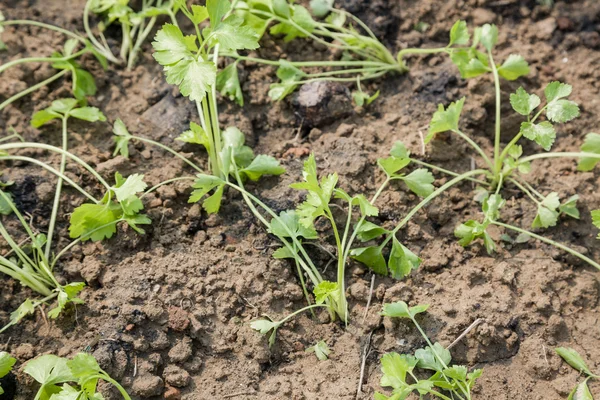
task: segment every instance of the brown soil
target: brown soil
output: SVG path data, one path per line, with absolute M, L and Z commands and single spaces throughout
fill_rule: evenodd
M 198 205 L 187 205 L 188 188 L 183 184 L 163 188 L 145 204 L 154 223 L 143 238 L 124 228 L 109 242 L 79 246 L 59 267 L 58 275 L 65 280 L 83 279 L 90 285 L 83 293 L 85 304 L 49 324 L 39 313 L 0 336 L 0 343 L 18 359 L 19 399 L 32 399 L 33 385 L 20 369 L 25 361 L 48 351 L 63 356 L 90 349 L 107 371 L 126 386 L 136 399 L 180 398 L 187 399 L 355 399 L 363 349 L 372 331 L 361 399 L 371 398 L 381 376 L 377 359 L 386 351 L 411 352 L 424 344 L 412 325 L 382 318 L 379 314 L 381 303 L 401 300 L 432 305 L 421 324 L 433 339 L 449 345 L 476 318 L 486 319 L 452 350 L 454 361 L 485 369 L 473 395 L 477 399 L 565 399 L 579 376 L 553 353 L 554 346 L 574 346 L 595 368 L 600 362 L 600 332 L 598 328 L 599 274 L 592 268 L 540 242 L 500 246 L 499 253 L 490 258 L 480 244 L 463 250 L 451 234 L 458 223 L 479 215 L 470 184 L 452 189 L 416 217 L 400 234 L 403 242 L 425 260 L 423 266 L 404 282 L 376 276 L 372 305 L 363 321 L 372 276 L 361 265 L 351 265 L 347 278 L 352 321 L 348 327 L 303 315 L 282 327 L 276 345 L 270 350 L 265 339 L 250 329 L 249 322 L 262 314 L 281 317 L 303 306 L 303 294 L 291 264 L 271 258 L 274 243 L 235 193 L 229 192 L 220 216 L 205 217 Z M 222 100 L 222 126 L 238 125 L 256 151 L 279 157 L 289 172 L 280 178 L 268 178 L 248 187 L 276 210 L 292 208 L 302 196 L 287 186 L 301 177 L 302 159 L 309 150 L 315 153 L 321 170 L 338 171 L 343 189 L 372 194 L 381 178 L 375 159 L 386 154 L 394 141 L 401 138 L 417 154 L 421 154 L 419 132 L 424 131 L 437 105 L 468 96 L 462 126 L 488 151 L 493 144 L 493 84 L 486 78 L 464 81 L 446 57 L 410 58 L 413 69 L 405 76 L 390 76 L 367 85 L 368 90 L 382 89 L 381 97 L 368 108 L 350 109 L 350 115 L 311 129 L 303 142 L 294 141 L 299 125 L 291 102 L 269 103 L 266 93 L 275 70 L 255 65 L 244 66 L 244 88 L 247 105 L 243 109 Z M 435 0 L 366 1 L 346 0 L 339 3 L 365 20 L 390 48 L 444 46 L 451 23 L 460 17 L 471 24 L 496 23 L 500 28 L 499 60 L 516 51 L 531 63 L 532 74 L 516 83 L 503 83 L 503 99 L 520 85 L 535 91 L 553 79 L 573 84 L 574 98 L 582 107 L 582 117 L 560 128 L 556 150 L 576 150 L 588 131 L 597 130 L 600 123 L 600 4 L 594 0 L 558 2 L 551 10 L 533 1 Z M 89 101 L 103 110 L 111 122 L 121 117 L 133 133 L 153 138 L 190 154 L 197 149 L 172 141 L 194 117 L 194 108 L 167 83 L 148 50 L 132 73 L 113 67 L 104 72 L 91 57 L 83 63 L 96 75 L 100 93 Z M 544 192 L 557 191 L 562 197 L 580 193 L 582 220 L 565 219 L 545 233 L 599 260 L 600 248 L 588 212 L 600 206 L 599 172 L 577 173 L 574 161 L 537 162 L 529 180 Z M 70 123 L 70 148 L 109 178 L 117 169 L 124 174 L 142 171 L 151 185 L 191 170 L 154 147 L 135 145 L 130 160 L 112 157 L 111 124 Z M 14 193 L 21 209 L 31 214 L 33 225 L 45 230 L 53 196 L 53 177 L 29 166 L 15 163 L 3 169 L 4 178 L 16 181 Z M 23 99 L 0 113 L 0 129 L 13 126 L 29 140 L 58 144 L 61 129 L 54 124 L 38 131 L 28 126 L 32 112 L 47 106 L 51 100 L 69 95 L 70 82 L 60 82 Z M 0 4 L 7 19 L 30 18 L 80 30 L 83 1 L 32 1 L 2 0 Z M 0 62 L 26 56 L 51 53 L 64 38 L 35 28 L 8 28 L 3 37 L 10 51 L 0 53 Z M 422 158 L 461 172 L 471 167 L 471 153 L 454 136 L 435 143 Z M 51 67 L 26 65 L 3 73 L 0 91 L 3 98 L 51 75 Z M 380 201 L 380 223 L 392 227 L 418 199 L 399 186 L 385 192 Z M 268 38 L 260 52 L 264 57 L 327 57 L 327 50 L 300 41 L 287 45 Z M 30 293 L 13 280 L 0 277 L 0 325 Z M 528 226 L 536 211 L 509 186 L 503 194 L 509 200 L 503 218 L 517 225 Z M 63 201 L 60 248 L 67 243 L 67 216 L 83 199 L 67 188 Z M 323 338 L 333 350 L 329 360 L 321 362 L 303 350 Z M 84 172 L 72 167 L 67 172 L 90 190 L 100 190 Z M 520 118 L 506 117 L 503 130 L 513 135 Z M 418 21 L 431 25 L 424 34 L 412 29 Z M 329 256 L 316 252 L 315 256 L 325 267 Z M 31 156 L 48 158 L 43 152 L 27 151 Z M 119 399 L 115 393 L 106 391 L 106 399 Z M 203 164 L 206 155 L 198 151 L 195 156 Z M 436 175 L 438 186 L 446 178 Z M 324 275 L 334 277 L 332 267 Z

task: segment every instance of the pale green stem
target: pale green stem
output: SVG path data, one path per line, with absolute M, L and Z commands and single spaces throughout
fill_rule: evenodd
M 423 166 L 446 174 L 452 176 L 460 176 L 460 174 L 443 168 L 437 166 L 432 164 L 427 163 L 417 159 L 411 158 L 410 161 Z M 488 183 L 486 181 L 474 178 L 467 178 L 465 179 L 482 185 L 487 185 Z
M 17 25 L 28 25 L 35 26 L 55 31 L 64 34 L 73 38 L 85 45 L 85 38 L 79 35 L 67 30 L 53 25 L 31 20 L 12 20 L 8 21 L 4 21 L 0 22 L 0 26 Z
M 169 147 L 153 140 L 133 135 L 131 135 L 131 138 L 136 140 L 156 146 L 172 154 L 183 161 L 194 169 L 201 174 L 205 172 L 199 167 L 188 159 Z
M 24 63 L 37 62 L 48 62 L 52 63 L 72 60 L 87 52 L 88 52 L 87 48 L 80 51 L 69 56 L 59 58 L 47 57 L 36 57 L 22 58 L 11 61 L 0 66 L 0 73 L 14 66 L 19 65 Z
M 185 180 L 190 180 L 195 181 L 196 179 L 195 177 L 191 177 L 187 176 L 185 177 L 179 177 L 170 179 L 162 182 L 152 187 L 144 192 L 139 198 L 142 199 L 146 196 L 160 187 L 174 182 Z
M 60 198 L 62 190 L 63 179 L 60 177 L 65 174 L 66 160 L 66 154 L 68 150 L 68 142 L 67 125 L 68 115 L 62 117 L 62 151 L 59 170 L 60 173 L 56 185 L 55 193 L 47 235 L 47 240 L 44 254 L 46 259 L 49 259 L 52 245 L 52 241 L 57 217 L 60 204 Z
M 595 153 L 581 152 L 551 152 L 549 153 L 541 153 L 525 157 L 517 161 L 518 165 L 524 163 L 538 159 L 549 158 L 589 158 L 600 159 L 600 154 Z
M 572 255 L 588 263 L 594 267 L 600 270 L 600 265 L 588 257 L 562 244 L 529 231 L 507 224 L 496 221 L 491 221 L 491 223 L 514 231 L 528 235 L 534 238 L 563 250 Z
M 494 152 L 494 174 L 496 178 L 499 175 L 502 167 L 502 161 L 500 155 L 501 124 L 501 96 L 499 76 L 498 71 L 493 58 L 491 51 L 488 51 L 488 54 L 494 80 L 496 105 L 495 110 L 496 110 L 495 117 L 495 129 Z
M 62 70 L 56 74 L 51 77 L 28 88 L 12 96 L 0 104 L 0 110 L 4 109 L 5 107 L 19 99 L 49 84 L 58 79 L 64 75 L 69 71 L 67 70 Z
M 480 146 L 476 143 L 467 135 L 460 130 L 456 129 L 451 131 L 457 134 L 479 153 L 486 163 L 491 170 L 494 171 L 494 165 L 490 159 Z

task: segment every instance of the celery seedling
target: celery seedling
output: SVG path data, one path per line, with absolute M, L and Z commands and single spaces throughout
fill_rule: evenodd
M 458 27 L 453 27 L 450 43 L 446 47 L 427 49 L 410 48 L 399 51 L 395 57 L 391 51 L 383 45 L 366 24 L 352 14 L 340 9 L 332 8 L 332 2 L 324 0 L 311 2 L 312 11 L 318 18 L 314 19 L 306 8 L 292 1 L 280 0 L 249 0 L 236 2 L 236 13 L 240 16 L 261 35 L 271 26 L 269 32 L 273 35 L 284 35 L 285 42 L 300 38 L 306 38 L 337 51 L 342 51 L 342 60 L 330 61 L 295 61 L 282 59 L 277 61 L 244 56 L 232 51 L 221 53 L 238 61 L 248 61 L 278 66 L 277 75 L 280 82 L 271 85 L 269 96 L 274 100 L 281 100 L 291 93 L 301 84 L 319 81 L 357 82 L 358 90 L 353 94 L 358 105 L 367 104 L 378 95 L 368 96 L 360 88 L 360 81 L 377 78 L 392 72 L 403 73 L 408 70 L 404 57 L 411 54 L 451 53 L 456 46 L 464 44 L 464 22 Z M 327 68 L 331 70 L 319 72 L 306 72 L 310 68 Z
M 0 352 L 0 379 L 6 376 L 7 375 L 11 372 L 12 368 L 16 362 L 16 359 L 12 357 L 6 352 Z M 4 391 L 1 385 L 0 386 L 0 394 L 1 396 L 4 392 Z
M 31 227 L 16 206 L 10 193 L 5 190 L 6 184 L 0 185 L 0 213 L 7 218 L 13 214 L 20 223 L 26 234 L 26 240 L 22 241 L 15 238 L 5 226 L 4 221 L 0 221 L 0 234 L 11 248 L 10 252 L 0 256 L 0 272 L 5 273 L 42 296 L 42 299 L 33 301 L 28 298 L 10 317 L 10 321 L 0 332 L 17 323 L 24 317 L 34 312 L 35 308 L 56 299 L 56 306 L 47 314 L 52 318 L 56 318 L 68 303 L 82 303 L 77 296 L 84 286 L 82 282 L 61 285 L 54 276 L 53 271 L 58 260 L 76 244 L 89 239 L 96 241 L 111 237 L 116 231 L 116 224 L 123 221 L 140 233 L 144 232 L 138 225 L 151 223 L 147 217 L 139 213 L 144 208 L 137 194 L 146 188 L 143 177 L 136 174 L 124 179 L 120 174 L 116 174 L 116 184 L 111 186 L 89 165 L 68 151 L 67 142 L 68 120 L 74 118 L 92 122 L 105 120 L 104 116 L 96 107 L 77 107 L 77 99 L 63 99 L 52 102 L 51 106 L 34 114 L 32 121 L 33 127 L 39 127 L 57 118 L 62 124 L 62 148 L 37 143 L 19 142 L 0 144 L 0 161 L 20 161 L 34 164 L 43 168 L 58 178 L 47 234 L 37 232 Z M 63 183 L 70 185 L 92 202 L 76 208 L 71 216 L 70 237 L 76 239 L 56 254 L 53 253 L 54 235 L 59 209 Z M 98 200 L 66 175 L 65 170 L 67 159 L 74 161 L 94 176 L 106 188 L 106 194 L 102 199 Z M 45 150 L 62 155 L 58 170 L 38 159 L 10 154 L 7 151 L 30 148 Z
M 575 349 L 560 347 L 555 349 L 556 353 L 566 362 L 572 367 L 585 376 L 585 379 L 576 386 L 571 392 L 567 400 L 594 400 L 588 386 L 588 381 L 600 379 L 600 375 L 593 374 L 581 356 Z
M 399 302 L 384 305 L 382 315 L 392 318 L 406 318 L 411 320 L 428 345 L 423 349 L 417 349 L 413 356 L 409 354 L 387 353 L 381 359 L 381 367 L 383 374 L 380 386 L 393 388 L 393 395 L 389 397 L 378 392 L 374 395 L 375 400 L 393 400 L 406 398 L 412 393 L 418 393 L 421 397 L 428 394 L 444 400 L 471 400 L 471 390 L 482 373 L 482 369 L 477 369 L 470 372 L 467 367 L 459 365 L 450 365 L 452 358 L 450 351 L 439 343 L 432 343 L 417 321 L 415 316 L 428 310 L 429 305 L 419 305 L 410 307 L 404 302 Z M 416 368 L 426 371 L 433 371 L 433 374 L 426 379 L 420 379 L 415 372 Z
M 102 395 L 97 392 L 98 381 L 102 380 L 115 386 L 125 400 L 131 400 L 131 398 L 120 384 L 101 369 L 96 360 L 92 355 L 85 353 L 79 353 L 70 360 L 50 354 L 41 356 L 28 362 L 22 370 L 41 385 L 36 394 L 34 400 L 41 400 L 45 399 L 54 400 L 103 399 Z

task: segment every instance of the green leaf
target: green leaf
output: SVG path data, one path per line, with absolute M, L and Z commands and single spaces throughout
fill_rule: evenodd
M 250 180 L 255 181 L 259 180 L 263 175 L 280 175 L 286 172 L 285 168 L 280 165 L 278 160 L 273 157 L 265 155 L 258 155 L 252 161 L 249 166 L 239 171 L 247 176 Z
M 152 45 L 155 51 L 153 56 L 159 64 L 166 66 L 174 64 L 184 59 L 193 57 L 193 54 L 190 50 L 190 39 L 184 38 L 183 34 L 179 28 L 173 24 L 165 23 L 157 33 L 153 42 Z
M 329 348 L 327 344 L 324 340 L 321 340 L 314 345 L 306 349 L 305 352 L 310 353 L 315 353 L 315 354 L 318 359 L 318 360 L 323 361 L 327 360 L 331 350 Z
M 530 69 L 528 64 L 523 57 L 519 55 L 511 54 L 505 61 L 498 69 L 499 75 L 506 79 L 510 81 L 515 80 L 522 76 L 529 75 Z
M 71 215 L 69 229 L 70 237 L 74 239 L 79 237 L 83 241 L 91 239 L 93 241 L 100 241 L 106 238 L 111 238 L 116 231 L 116 222 L 120 219 L 122 212 L 120 207 L 109 204 L 83 204 L 76 208 Z
M 71 98 L 67 98 L 65 99 L 61 99 L 53 101 L 48 109 L 62 114 L 66 114 L 70 111 L 77 106 L 78 102 L 76 99 Z
M 290 7 L 288 4 L 287 0 L 273 0 L 270 2 L 273 11 L 275 14 L 281 17 L 288 18 L 291 16 Z
M 334 282 L 326 281 L 322 281 L 314 288 L 313 292 L 315 296 L 315 300 L 316 304 L 323 304 L 328 298 L 332 298 L 334 300 L 338 298 L 340 288 L 338 283 Z
M 441 103 L 434 114 L 430 123 L 429 133 L 425 139 L 425 143 L 428 143 L 432 140 L 436 133 L 443 132 L 450 130 L 458 130 L 458 124 L 465 100 L 465 96 L 459 100 L 450 104 L 445 110 Z
M 584 373 L 589 376 L 593 375 L 586 363 L 578 352 L 571 348 L 559 347 L 555 349 L 557 354 L 571 366 L 579 372 Z
M 569 100 L 562 99 L 558 100 L 554 100 L 547 105 L 546 114 L 547 118 L 553 122 L 564 123 L 572 120 L 580 115 L 580 111 L 578 105 L 574 102 Z
M 291 19 L 295 24 L 301 28 L 301 29 L 296 28 L 295 26 L 287 22 L 281 22 L 275 25 L 270 29 L 270 33 L 273 35 L 285 34 L 284 41 L 288 42 L 296 38 L 304 38 L 314 31 L 316 23 L 315 23 L 307 9 L 299 5 L 294 5 Z
M 223 194 L 225 185 L 223 184 L 218 186 L 214 193 L 203 201 L 203 207 L 208 214 L 215 214 L 219 211 L 221 204 Z
M 392 248 L 389 258 L 388 265 L 390 271 L 393 278 L 397 279 L 401 279 L 409 275 L 412 270 L 418 268 L 423 261 L 395 238 L 394 236 Z
M 559 210 L 560 212 L 573 218 L 578 219 L 580 218 L 580 213 L 578 209 L 577 208 L 577 201 L 579 200 L 579 196 L 577 194 L 572 196 L 563 203 L 560 205 Z
M 535 109 L 540 105 L 541 101 L 538 95 L 533 94 L 529 94 L 522 88 L 524 87 L 519 87 L 516 92 L 510 95 L 510 102 L 513 109 L 518 113 L 522 115 L 527 116 Z
M 98 363 L 95 358 L 91 355 L 86 353 L 78 353 L 71 361 L 67 361 L 67 365 L 71 371 L 74 377 L 80 380 L 87 377 L 101 373 L 101 369 Z
M 3 215 L 10 215 L 13 211 L 14 203 L 12 200 L 12 195 L 9 193 L 0 190 L 0 191 L 3 195 L 4 196 L 0 196 L 0 214 Z
M 375 100 L 379 97 L 380 93 L 379 89 L 375 94 L 371 95 L 360 90 L 358 91 L 353 91 L 352 94 L 353 99 L 356 105 L 359 106 L 369 105 Z
M 387 275 L 387 268 L 385 259 L 382 254 L 382 249 L 378 246 L 371 246 L 367 247 L 351 249 L 350 254 L 351 258 L 355 259 L 368 267 L 376 273 L 382 275 Z
M 243 19 L 235 15 L 231 15 L 215 29 L 213 29 L 212 34 L 221 46 L 223 50 L 251 50 L 256 49 L 260 46 L 258 45 L 259 35 L 250 26 L 242 25 Z
M 116 197 L 119 202 L 123 201 L 132 196 L 134 196 L 138 193 L 143 191 L 147 188 L 147 184 L 143 181 L 144 175 L 138 174 L 129 175 L 123 183 L 118 181 L 122 181 L 122 177 L 117 171 L 116 176 L 118 176 L 117 180 L 118 184 L 114 187 L 112 189 L 116 196 Z
M 520 129 L 523 135 L 527 138 L 535 142 L 547 151 L 551 149 L 556 137 L 556 133 L 552 123 L 545 121 L 538 124 L 527 122 L 522 122 Z
M 364 221 L 358 228 L 357 232 L 357 236 L 361 241 L 365 242 L 376 238 L 388 232 L 387 230 L 375 224 L 368 221 Z
M 547 85 L 544 91 L 547 102 L 549 103 L 555 100 L 567 97 L 571 94 L 572 90 L 572 86 L 567 84 L 562 83 L 557 81 L 553 81 Z
M 322 18 L 329 14 L 334 4 L 334 0 L 310 0 L 310 7 L 314 15 L 318 18 Z
M 38 128 L 44 125 L 48 122 L 55 119 L 61 118 L 61 115 L 54 111 L 48 109 L 44 109 L 34 113 L 32 117 L 31 124 L 34 128 Z
M 499 210 L 505 205 L 506 201 L 498 194 L 493 194 L 488 196 L 482 204 L 482 208 L 484 215 L 487 220 L 494 221 L 498 220 L 500 214 Z
M 186 59 L 182 60 L 171 66 L 164 66 L 167 83 L 178 86 L 182 95 L 188 97 L 193 101 L 202 101 L 211 86 L 215 84 L 216 78 L 216 66 L 211 62 Z
M 410 152 L 406 147 L 402 141 L 396 141 L 390 151 L 390 155 L 397 158 L 409 158 L 410 156 Z
M 230 101 L 235 101 L 240 106 L 244 105 L 243 93 L 240 85 L 237 67 L 237 63 L 232 63 L 217 74 L 216 81 L 216 85 L 217 89 L 224 97 L 228 97 Z
M 207 134 L 202 127 L 194 122 L 190 122 L 190 130 L 184 131 L 176 140 L 188 143 L 197 144 L 201 145 L 205 147 L 208 152 L 211 149 L 210 140 Z
M 272 347 L 274 343 L 276 338 L 276 334 L 279 324 L 276 322 L 265 319 L 261 319 L 254 321 L 250 324 L 251 328 L 259 332 L 264 335 L 265 335 L 272 331 L 272 332 L 269 338 L 269 347 Z
M 555 226 L 558 220 L 559 214 L 557 210 L 560 205 L 560 201 L 557 192 L 552 192 L 546 196 L 538 206 L 537 214 L 532 224 L 532 228 L 538 228 L 542 227 L 546 228 L 551 226 Z
M 480 35 L 480 41 L 485 48 L 490 52 L 491 52 L 494 47 L 497 43 L 498 37 L 498 28 L 494 25 L 486 24 L 481 27 Z
M 60 392 L 52 394 L 50 400 L 73 400 L 90 399 L 87 393 L 83 390 L 79 390 L 73 387 L 66 383 L 60 388 Z
M 4 331 L 9 327 L 17 324 L 25 317 L 34 313 L 35 309 L 33 302 L 29 299 L 26 299 L 17 309 L 10 314 L 9 323 L 0 330 L 0 334 Z
M 206 6 L 210 21 L 210 26 L 214 29 L 218 27 L 221 23 L 223 18 L 231 9 L 231 5 L 229 0 L 206 0 Z
M 280 213 L 279 218 L 272 218 L 268 231 L 273 234 L 279 237 L 291 237 L 295 238 L 302 237 L 306 239 L 317 239 L 318 235 L 316 231 L 312 226 L 308 228 L 300 224 L 300 217 L 293 209 L 288 211 L 284 211 Z
M 431 172 L 424 168 L 420 168 L 415 170 L 409 174 L 405 176 L 400 178 L 409 188 L 412 191 L 419 196 L 426 197 L 433 193 L 435 187 L 431 184 L 434 182 L 434 178 Z
M 365 217 L 370 216 L 378 216 L 379 211 L 377 207 L 372 204 L 362 193 L 353 197 L 351 201 L 352 205 L 357 205 L 358 203 L 361 212 L 361 216 Z
M 392 352 L 383 355 L 380 361 L 381 363 L 381 368 L 383 375 L 380 384 L 384 387 L 391 387 L 395 389 L 400 389 L 407 385 L 406 380 L 407 375 L 413 371 L 417 364 L 418 360 L 414 356 L 403 354 L 402 355 Z
M 75 97 L 79 100 L 84 100 L 88 96 L 93 96 L 97 93 L 97 89 L 93 75 L 87 71 L 80 68 L 75 68 L 75 78 L 73 81 L 73 93 Z
M 75 380 L 70 370 L 67 365 L 67 360 L 56 356 L 48 354 L 49 355 L 44 355 L 28 362 L 23 369 L 24 372 L 29 375 L 42 385 L 42 393 L 51 394 L 52 389 L 54 389 L 56 384 L 63 383 Z
M 395 175 L 399 171 L 405 167 L 410 164 L 411 160 L 408 158 L 399 158 L 392 156 L 387 158 L 381 158 L 377 160 L 378 164 L 383 171 L 390 177 Z
M 196 179 L 192 185 L 195 190 L 192 192 L 188 202 L 193 203 L 200 201 L 209 191 L 223 184 L 223 182 L 220 178 L 210 175 L 202 174 L 198 174 Z
M 80 108 L 77 108 L 70 111 L 69 115 L 73 117 L 91 122 L 102 121 L 106 121 L 106 118 L 102 112 L 98 108 L 94 107 L 84 107 Z
M 595 210 L 591 212 L 592 220 L 593 224 L 596 228 L 600 229 L 600 210 Z M 599 233 L 597 238 L 600 239 L 600 233 Z
M 581 151 L 589 153 L 599 154 L 598 158 L 585 157 L 580 159 L 578 166 L 578 170 L 583 171 L 591 171 L 596 165 L 600 160 L 600 134 L 594 133 L 588 133 L 585 138 L 583 145 L 581 147 Z
M 0 352 L 0 378 L 1 378 L 7 375 L 12 369 L 12 368 L 16 362 L 16 359 L 10 356 L 10 354 L 6 352 Z
M 419 349 L 415 352 L 415 356 L 418 360 L 417 366 L 420 368 L 438 371 L 440 372 L 445 369 L 444 365 L 448 365 L 451 361 L 451 356 L 450 351 L 443 347 L 440 343 L 436 342 L 432 347 L 428 346 L 424 349 Z
M 448 46 L 459 45 L 465 45 L 469 43 L 470 37 L 468 30 L 466 21 L 459 20 L 455 22 L 450 31 L 450 40 Z
M 488 224 L 482 224 L 474 220 L 470 220 L 465 223 L 460 225 L 455 229 L 454 233 L 457 238 L 459 238 L 459 244 L 464 247 L 468 246 L 473 240 L 482 238 L 488 254 L 494 253 L 496 247 L 493 240 L 486 230 Z
M 296 258 L 297 254 L 297 253 L 292 252 L 291 250 L 286 247 L 281 247 L 274 251 L 272 255 L 274 259 L 292 259 Z
M 593 397 L 591 393 L 587 384 L 587 380 L 585 380 L 577 385 L 574 389 L 569 396 L 567 400 L 593 400 Z
M 407 303 L 401 301 L 397 301 L 399 302 L 384 304 L 383 309 L 381 315 L 389 317 L 402 318 L 407 318 L 414 319 L 416 315 L 425 312 L 429 307 L 429 305 L 419 305 L 411 307 L 408 307 Z
M 68 303 L 81 304 L 84 302 L 80 299 L 77 296 L 85 286 L 85 283 L 81 282 L 75 282 L 62 287 L 59 292 L 57 298 L 57 306 L 48 312 L 48 317 L 52 319 L 56 319 L 62 312 Z
M 209 13 L 206 7 L 204 6 L 197 5 L 193 4 L 194 5 L 191 5 L 192 14 L 192 18 L 191 19 L 193 23 L 197 25 L 199 24 L 208 18 L 209 18 Z
M 486 55 L 472 48 L 468 49 L 453 49 L 450 55 L 451 60 L 458 68 L 462 78 L 466 79 L 476 77 L 487 72 L 491 71 Z

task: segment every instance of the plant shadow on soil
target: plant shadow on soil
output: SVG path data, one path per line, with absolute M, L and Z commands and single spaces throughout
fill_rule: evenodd
M 478 317 L 486 320 L 452 349 L 454 361 L 485 369 L 473 395 L 480 399 L 565 399 L 579 377 L 552 352 L 557 345 L 574 346 L 596 368 L 600 355 L 597 307 L 600 289 L 597 271 L 540 242 L 500 246 L 499 253 L 490 258 L 481 244 L 462 249 L 452 237 L 455 225 L 479 214 L 470 183 L 452 189 L 417 216 L 400 233 L 400 240 L 424 259 L 423 266 L 404 282 L 376 276 L 371 307 L 363 320 L 372 275 L 356 263 L 348 268 L 347 283 L 352 321 L 347 328 L 319 313 L 317 321 L 304 314 L 280 328 L 276 345 L 269 350 L 266 339 L 249 328 L 249 322 L 263 314 L 280 317 L 303 306 L 304 298 L 293 266 L 270 256 L 276 243 L 254 219 L 239 195 L 229 191 L 220 216 L 205 217 L 198 205 L 188 205 L 186 184 L 177 184 L 159 189 L 144 202 L 153 224 L 142 238 L 123 227 L 110 242 L 78 246 L 58 268 L 62 280 L 84 279 L 91 286 L 83 292 L 85 304 L 49 324 L 39 313 L 0 336 L 0 342 L 22 363 L 46 351 L 65 356 L 89 349 L 105 369 L 139 399 L 181 395 L 185 399 L 212 399 L 234 394 L 241 399 L 355 399 L 364 343 L 373 330 L 361 398 L 370 398 L 379 385 L 378 357 L 387 351 L 411 352 L 424 344 L 412 325 L 379 317 L 382 302 L 402 301 L 432 305 L 420 322 L 433 339 L 447 345 Z M 382 88 L 380 98 L 368 108 L 350 108 L 346 117 L 310 129 L 303 141 L 294 140 L 299 126 L 291 100 L 271 105 L 266 94 L 275 72 L 272 67 L 242 66 L 247 106 L 243 109 L 222 100 L 222 126 L 238 125 L 255 151 L 281 157 L 288 174 L 247 186 L 276 210 L 292 208 L 303 196 L 287 186 L 301 177 L 302 155 L 315 151 L 320 171 L 338 171 L 342 188 L 352 193 L 373 193 L 381 178 L 375 159 L 385 155 L 395 140 L 402 139 L 415 154 L 421 154 L 421 136 L 438 104 L 468 96 L 461 124 L 488 152 L 492 147 L 493 87 L 487 78 L 464 81 L 446 57 L 410 58 L 413 69 L 405 76 L 389 77 L 365 85 L 370 92 Z M 503 98 L 520 85 L 534 91 L 553 79 L 573 84 L 576 101 L 582 105 L 582 117 L 560 129 L 557 150 L 577 150 L 587 132 L 597 129 L 600 122 L 600 34 L 600 6 L 594 1 L 557 2 L 551 10 L 532 1 L 344 1 L 340 4 L 364 19 L 389 46 L 432 47 L 443 45 L 452 22 L 463 18 L 471 24 L 498 23 L 502 57 L 517 49 L 533 66 L 529 77 L 503 86 Z M 102 109 L 111 121 L 121 117 L 133 133 L 159 140 L 205 163 L 203 151 L 173 141 L 193 116 L 193 106 L 166 84 L 148 49 L 133 72 L 117 70 L 102 71 L 91 58 L 84 61 L 97 78 L 98 95 L 89 102 Z M 563 197 L 581 194 L 582 220 L 563 220 L 547 234 L 599 259 L 600 249 L 590 222 L 589 210 L 600 207 L 598 172 L 576 173 L 574 161 L 537 163 L 529 179 L 544 191 L 556 191 Z M 109 179 L 116 172 L 143 172 L 150 184 L 191 171 L 158 149 L 132 144 L 130 160 L 111 157 L 111 127 L 107 124 L 72 124 L 69 147 Z M 0 129 L 13 126 L 29 140 L 56 141 L 58 126 L 38 131 L 29 127 L 30 114 L 69 92 L 69 82 L 61 82 L 27 97 L 0 113 Z M 30 166 L 14 163 L 3 170 L 5 178 L 17 181 L 21 209 L 30 211 L 41 229 L 52 197 L 52 177 Z M 39 19 L 77 30 L 84 1 L 78 0 L 65 10 L 63 1 L 33 1 L 25 8 L 14 2 L 3 2 L 5 17 Z M 10 51 L 0 53 L 0 61 L 41 53 L 48 54 L 62 43 L 62 37 L 33 28 L 3 33 Z M 463 172 L 471 167 L 470 153 L 455 137 L 443 136 L 427 149 L 426 160 Z M 379 222 L 390 228 L 419 200 L 395 185 L 381 196 Z M 327 58 L 327 50 L 301 41 L 285 45 L 268 37 L 259 52 L 268 59 L 279 56 Z M 53 73 L 48 66 L 25 67 L 4 72 L 0 92 L 4 98 L 32 80 L 39 81 Z M 4 320 L 30 293 L 3 276 L 0 282 L 0 322 Z M 504 218 L 527 226 L 536 211 L 507 189 L 508 206 Z M 83 200 L 68 188 L 62 201 L 60 236 L 67 239 L 67 215 Z M 303 351 L 323 338 L 333 350 L 329 360 L 321 362 Z M 76 167 L 66 170 L 89 190 L 100 189 Z M 19 399 L 31 398 L 31 384 L 19 370 Z M 330 256 L 317 249 L 310 249 L 321 266 L 326 267 Z M 521 121 L 509 117 L 503 128 L 509 130 Z M 430 25 L 424 33 L 412 29 L 420 21 Z M 104 388 L 107 400 L 119 396 Z M 436 187 L 446 180 L 437 174 Z M 28 152 L 35 157 L 48 156 L 40 152 Z M 336 273 L 331 265 L 324 275 Z

